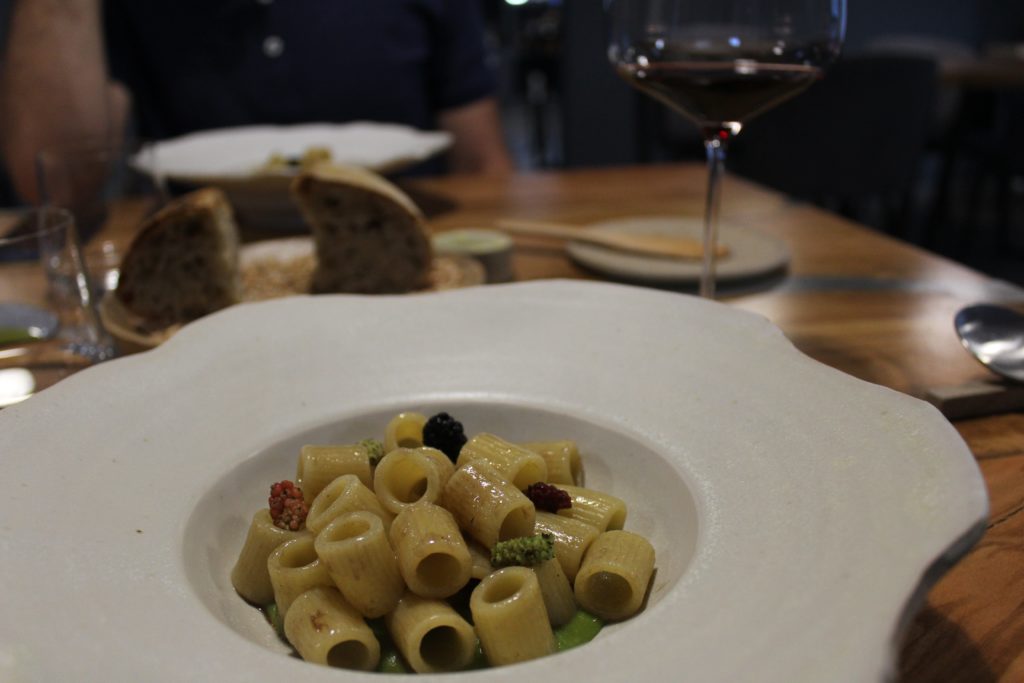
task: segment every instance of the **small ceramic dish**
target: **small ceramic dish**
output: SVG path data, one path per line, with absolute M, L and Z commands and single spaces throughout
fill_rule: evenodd
M 584 266 L 602 274 L 622 281 L 666 285 L 683 285 L 699 282 L 702 265 L 700 259 L 686 260 L 651 257 L 608 249 L 595 245 L 569 241 L 567 251 L 571 258 Z M 783 272 L 790 262 L 790 251 L 785 242 L 764 232 L 722 220 L 718 242 L 728 248 L 728 253 L 716 262 L 716 280 L 725 283 Z M 703 223 L 701 218 L 664 216 L 646 216 L 614 219 L 590 225 L 585 229 L 601 233 L 673 235 L 692 238 L 699 241 L 703 239 Z
M 330 163 L 363 167 L 384 174 L 397 172 L 435 156 L 451 146 L 452 137 L 448 132 L 419 130 L 402 125 L 373 122 L 313 123 L 283 126 L 257 125 L 201 131 L 147 145 L 134 159 L 134 164 L 143 171 L 171 182 L 183 189 L 213 185 L 220 188 L 228 195 L 242 229 L 259 235 L 304 232 L 305 225 L 289 194 L 290 184 L 307 155 L 329 156 Z

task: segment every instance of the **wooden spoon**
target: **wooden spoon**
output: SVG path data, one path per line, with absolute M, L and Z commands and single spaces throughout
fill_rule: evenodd
M 543 222 L 512 220 L 504 220 L 497 223 L 497 227 L 507 232 L 518 234 L 558 238 L 597 245 L 602 247 L 654 257 L 693 260 L 700 260 L 703 256 L 703 243 L 693 238 L 651 234 L 632 234 L 584 230 L 577 226 Z M 728 253 L 728 248 L 723 245 L 717 245 L 716 254 L 720 258 Z

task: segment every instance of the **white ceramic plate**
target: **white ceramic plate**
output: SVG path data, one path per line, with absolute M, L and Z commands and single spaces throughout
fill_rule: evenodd
M 258 125 L 202 131 L 155 143 L 150 150 L 140 153 L 136 161 L 152 174 L 155 169 L 146 166 L 155 164 L 160 173 L 168 178 L 196 182 L 230 179 L 243 179 L 262 174 L 261 168 L 273 154 L 299 158 L 311 147 L 329 148 L 334 163 L 359 166 L 379 171 L 394 170 L 398 167 L 424 160 L 446 149 L 452 143 L 450 134 L 438 131 L 421 131 L 403 125 L 367 122 L 352 122 L 339 124 L 319 123 L 284 126 Z
M 265 504 L 267 483 L 292 473 L 301 443 L 362 438 L 399 409 L 448 410 L 461 418 L 469 431 L 489 430 L 512 439 L 576 438 L 586 457 L 587 481 L 632 503 L 627 528 L 648 535 L 657 550 L 657 571 L 646 611 L 630 621 L 605 629 L 591 645 L 522 665 L 456 676 L 459 681 L 553 680 L 571 671 L 573 679 L 612 683 L 626 681 L 882 681 L 891 673 L 900 631 L 932 582 L 981 535 L 987 513 L 986 493 L 976 463 L 953 427 L 930 405 L 850 377 L 806 358 L 763 318 L 698 298 L 611 284 L 549 281 L 400 297 L 303 297 L 240 305 L 193 323 L 156 350 L 96 366 L 0 414 L 0 479 L 6 483 L 0 530 L 0 571 L 5 617 L 0 623 L 0 679 L 38 682 L 83 680 L 379 682 L 378 675 L 332 671 L 288 657 L 259 613 L 236 597 L 227 578 L 254 510 Z
M 202 131 L 155 143 L 143 149 L 134 160 L 135 165 L 147 172 L 189 186 L 218 186 L 227 193 L 243 230 L 264 233 L 291 233 L 308 231 L 289 195 L 289 185 L 296 172 L 292 169 L 269 171 L 263 168 L 274 153 L 289 158 L 300 158 L 310 148 L 330 149 L 332 163 L 359 166 L 382 173 L 396 172 L 438 154 L 450 146 L 452 139 L 450 133 L 439 131 L 423 131 L 400 125 L 370 122 L 353 122 L 339 124 L 319 123 L 284 126 L 260 125 Z
M 701 264 L 699 260 L 686 261 L 648 257 L 616 251 L 578 242 L 570 242 L 567 246 L 568 254 L 579 263 L 602 274 L 626 281 L 656 283 L 665 285 L 696 283 L 700 279 Z M 729 253 L 718 260 L 716 270 L 717 280 L 724 283 L 783 271 L 790 261 L 790 253 L 785 242 L 769 234 L 723 220 L 720 225 L 719 243 L 729 248 Z M 597 232 L 674 235 L 702 239 L 703 222 L 701 218 L 687 217 L 650 216 L 614 219 L 590 225 L 587 229 Z

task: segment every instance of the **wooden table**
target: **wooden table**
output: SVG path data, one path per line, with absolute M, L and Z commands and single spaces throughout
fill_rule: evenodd
M 815 208 L 797 203 L 735 178 L 726 179 L 722 219 L 758 228 L 786 240 L 793 253 L 788 276 L 760 291 L 723 292 L 727 304 L 759 313 L 774 321 L 806 354 L 862 379 L 920 397 L 931 387 L 987 379 L 988 373 L 961 349 L 951 326 L 957 308 L 974 301 L 1014 298 L 1024 302 L 1024 294 L 964 267 Z M 971 682 L 1024 680 L 1024 416 L 1021 412 L 955 422 L 957 428 L 977 458 L 991 495 L 990 527 L 979 545 L 936 585 L 907 632 L 900 662 L 900 681 Z M 536 219 L 580 224 L 619 216 L 679 214 L 699 216 L 704 196 L 704 168 L 689 165 L 618 168 L 517 176 L 505 179 L 454 177 L 413 181 L 405 185 L 424 206 L 438 212 L 430 221 L 436 231 L 465 227 L 491 227 L 498 218 Z M 557 242 L 521 238 L 513 261 L 519 279 L 596 277 L 570 262 Z M 95 237 L 124 243 L 128 236 L 116 230 Z
M 944 85 L 973 89 L 1000 90 L 1019 90 L 1024 88 L 1024 59 L 1014 56 L 991 55 L 968 58 L 954 58 L 942 61 L 940 65 L 940 76 Z

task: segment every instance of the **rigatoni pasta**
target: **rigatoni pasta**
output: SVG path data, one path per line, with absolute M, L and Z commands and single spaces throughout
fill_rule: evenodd
M 603 533 L 592 543 L 576 578 L 575 591 L 577 601 L 587 610 L 609 620 L 619 620 L 633 615 L 639 610 L 644 598 L 655 565 L 655 551 L 649 542 L 641 536 L 627 531 L 617 530 Z
M 555 555 L 561 564 L 564 572 L 570 581 L 574 581 L 585 554 L 590 545 L 598 536 L 601 532 L 598 528 L 584 522 L 557 514 L 548 512 L 536 512 L 535 528 L 537 533 L 548 533 L 553 536 L 555 545 Z
M 586 488 L 569 485 L 564 485 L 560 487 L 569 494 L 572 504 L 570 508 L 558 511 L 561 515 L 570 517 L 597 527 L 600 531 L 619 530 L 624 527 L 627 515 L 627 508 L 625 502 L 618 498 L 606 493 Z
M 458 526 L 450 513 L 442 507 L 428 503 L 418 503 L 403 510 L 395 519 L 390 531 L 390 540 L 397 554 L 400 571 L 408 589 L 417 595 L 426 598 L 447 598 L 466 585 L 471 576 L 472 559 Z
M 302 446 L 298 462 L 296 483 L 303 491 L 308 500 L 312 500 L 331 482 L 339 476 L 349 474 L 357 476 L 364 485 L 371 486 L 371 470 L 368 449 L 362 445 L 311 445 Z
M 361 670 L 373 670 L 381 657 L 379 642 L 358 612 L 346 602 L 338 590 L 334 588 L 316 587 L 296 597 L 284 619 L 284 631 L 289 641 L 306 661 L 342 668 Z
M 390 671 L 403 665 L 417 672 L 445 672 L 479 666 L 481 656 L 492 666 L 528 660 L 555 652 L 554 627 L 596 620 L 581 609 L 608 619 L 621 619 L 640 608 L 654 568 L 654 550 L 643 537 L 617 530 L 626 522 L 625 503 L 614 495 L 582 487 L 583 463 L 576 443 L 571 440 L 513 443 L 489 433 L 478 433 L 467 440 L 462 424 L 444 412 L 428 419 L 420 413 L 403 412 L 386 423 L 383 443 L 370 438 L 353 445 L 302 447 L 297 470 L 300 486 L 284 481 L 273 484 L 267 508 L 256 513 L 231 579 L 242 597 L 284 617 L 280 631 L 304 659 L 332 666 Z M 468 600 L 470 621 L 447 601 Z
M 416 673 L 430 673 L 462 670 L 467 667 L 474 656 L 477 640 L 474 628 L 445 601 L 425 598 L 407 592 L 386 619 L 387 629 L 405 659 Z
M 384 449 L 386 453 L 399 448 L 416 448 L 423 445 L 423 429 L 428 417 L 418 412 L 402 412 L 393 417 L 385 427 L 384 442 Z
M 513 664 L 551 654 L 555 646 L 554 636 L 549 623 L 537 576 L 530 569 L 523 567 L 507 567 L 488 575 L 473 591 L 470 602 L 470 607 L 480 642 L 488 661 L 495 665 Z
M 386 531 L 389 528 L 394 515 L 383 508 L 376 494 L 354 475 L 342 475 L 335 479 L 314 498 L 307 515 L 306 526 L 312 533 L 317 534 L 337 517 L 350 512 L 367 511 L 378 515 L 384 523 Z
M 394 608 L 405 589 L 394 552 L 389 543 L 381 519 L 373 513 L 361 511 L 349 513 L 335 519 L 315 537 L 316 552 L 325 563 L 332 579 L 348 602 L 366 617 L 381 617 Z
M 500 540 L 532 534 L 536 512 L 532 503 L 520 490 L 485 463 L 472 462 L 458 468 L 448 481 L 444 491 L 444 505 L 451 511 L 459 525 L 464 531 L 487 548 L 491 548 Z
M 542 596 L 550 623 L 556 627 L 567 623 L 577 611 L 577 606 L 572 587 L 558 559 L 552 558 L 534 566 L 533 570 L 537 576 Z
M 583 483 L 584 476 L 582 462 L 576 442 L 571 440 L 557 440 L 553 441 L 541 441 L 525 442 L 520 445 L 538 454 L 544 459 L 548 472 L 547 483 L 559 484 L 578 485 Z
M 267 565 L 267 561 L 272 552 L 284 542 L 304 535 L 308 535 L 308 531 L 293 531 L 280 528 L 274 524 L 268 509 L 261 509 L 254 516 L 250 524 L 247 536 L 238 559 L 231 573 L 231 582 L 236 591 L 246 600 L 257 605 L 263 605 L 273 601 L 274 595 Z
M 493 570 L 490 559 L 490 552 L 478 542 L 473 539 L 467 539 L 467 545 L 471 558 L 472 563 L 471 572 L 471 578 L 479 580 L 483 578 Z
M 455 464 L 442 452 L 436 448 L 422 446 L 413 450 L 424 455 L 433 460 L 438 469 L 441 479 L 442 488 L 455 470 Z
M 491 467 L 518 489 L 523 490 L 531 483 L 545 481 L 548 475 L 547 466 L 542 457 L 533 451 L 509 442 L 490 433 L 482 433 L 473 437 L 462 447 L 456 463 L 457 467 L 462 467 L 469 463 L 482 461 Z
M 273 590 L 273 598 L 281 615 L 286 615 L 291 604 L 297 596 L 315 587 L 333 587 L 334 585 L 326 566 L 316 553 L 313 536 L 304 535 L 281 544 L 276 548 L 267 561 L 268 572 Z
M 394 514 L 400 513 L 404 508 L 419 502 L 437 502 L 441 497 L 443 488 L 451 474 L 451 468 L 440 464 L 435 456 L 420 448 L 398 448 L 387 453 L 379 462 L 374 473 L 373 483 L 375 492 L 383 507 Z

